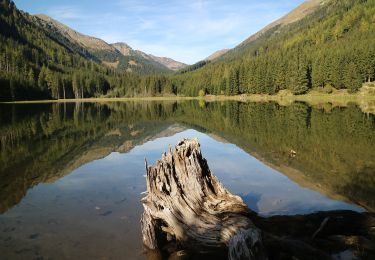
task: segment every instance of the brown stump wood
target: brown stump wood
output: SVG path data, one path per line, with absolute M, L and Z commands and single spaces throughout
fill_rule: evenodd
M 206 161 L 202 156 L 198 141 L 183 139 L 175 148 L 164 154 L 154 167 L 149 167 L 146 161 L 146 170 L 147 190 L 146 195 L 142 200 L 144 211 L 141 220 L 143 244 L 150 249 L 163 250 L 168 243 L 175 242 L 176 248 L 180 250 L 185 249 L 193 251 L 199 254 L 224 256 L 229 259 L 277 259 L 281 258 L 320 259 L 330 259 L 333 247 L 337 252 L 352 247 L 371 253 L 374 248 L 373 238 L 374 224 L 374 216 L 370 214 L 361 214 L 349 211 L 326 213 L 319 213 L 303 216 L 283 216 L 267 218 L 259 217 L 247 207 L 240 197 L 232 194 L 225 188 L 211 172 Z M 360 247 L 355 241 L 366 241 L 366 250 Z M 346 242 L 348 237 L 352 237 L 351 242 Z M 347 229 L 344 235 L 341 228 Z

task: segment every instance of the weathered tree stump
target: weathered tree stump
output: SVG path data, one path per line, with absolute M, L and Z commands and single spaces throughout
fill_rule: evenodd
M 373 214 L 367 213 L 362 214 L 349 211 L 322 212 L 303 216 L 278 216 L 267 218 L 260 217 L 249 209 L 241 198 L 230 193 L 211 172 L 206 161 L 201 155 L 199 141 L 185 139 L 167 153 L 152 167 L 148 167 L 146 162 L 147 195 L 142 199 L 144 210 L 141 221 L 143 241 L 146 247 L 175 253 L 188 251 L 199 255 L 198 260 L 204 255 L 232 259 L 330 259 L 333 253 L 351 249 L 362 256 L 371 257 L 375 254 L 374 235 L 375 219 Z M 188 259 L 188 257 L 181 257 L 178 259 Z
M 240 197 L 230 194 L 210 171 L 206 160 L 201 156 L 198 140 L 183 140 L 172 150 L 167 154 L 163 154 L 162 159 L 157 162 L 155 167 L 147 167 L 147 194 L 142 200 L 144 211 L 142 218 L 143 243 L 150 249 L 159 248 L 161 232 L 172 238 L 184 247 L 207 252 L 210 251 L 215 252 L 228 250 L 229 259 L 265 259 L 264 249 L 263 249 L 261 232 L 246 215 L 249 210 Z

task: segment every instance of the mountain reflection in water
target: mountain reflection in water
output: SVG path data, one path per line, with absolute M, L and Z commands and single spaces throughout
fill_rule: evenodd
M 315 108 L 298 102 L 284 107 L 276 103 L 202 102 L 179 102 L 111 103 L 107 104 L 83 103 L 28 105 L 0 105 L 0 232 L 0 249 L 8 257 L 54 256 L 56 247 L 61 248 L 62 258 L 93 257 L 117 257 L 142 258 L 139 219 L 141 213 L 140 194 L 145 190 L 144 169 L 144 157 L 152 164 L 169 146 L 177 143 L 180 139 L 198 137 L 211 169 L 228 189 L 242 197 L 249 207 L 263 215 L 288 214 L 303 214 L 321 210 L 348 209 L 359 211 L 374 209 L 375 197 L 375 116 L 365 114 L 356 106 L 327 109 Z

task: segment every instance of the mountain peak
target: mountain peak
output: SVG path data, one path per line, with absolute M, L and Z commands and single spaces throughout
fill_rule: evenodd
M 119 51 L 122 55 L 127 56 L 131 55 L 131 52 L 134 51 L 129 45 L 123 42 L 118 42 L 116 43 L 112 43 L 111 45 Z

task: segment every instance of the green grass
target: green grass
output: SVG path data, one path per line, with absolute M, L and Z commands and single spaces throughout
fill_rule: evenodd
M 273 101 L 288 104 L 297 101 L 306 102 L 311 104 L 326 103 L 336 103 L 345 105 L 349 103 L 357 103 L 375 101 L 375 95 L 366 88 L 364 87 L 361 91 L 351 94 L 344 90 L 336 90 L 331 93 L 325 93 L 321 91 L 313 90 L 306 94 L 302 95 L 293 95 L 291 92 L 284 90 L 275 95 L 259 94 L 247 94 L 234 96 L 216 95 L 209 95 L 201 97 L 175 96 L 140 97 L 133 97 L 111 98 L 102 97 L 96 98 L 69 99 L 49 100 L 16 101 L 12 102 L 0 102 L 3 103 L 54 103 L 77 102 L 118 102 L 141 101 L 163 101 L 194 100 L 217 101 L 241 101 L 264 102 Z

